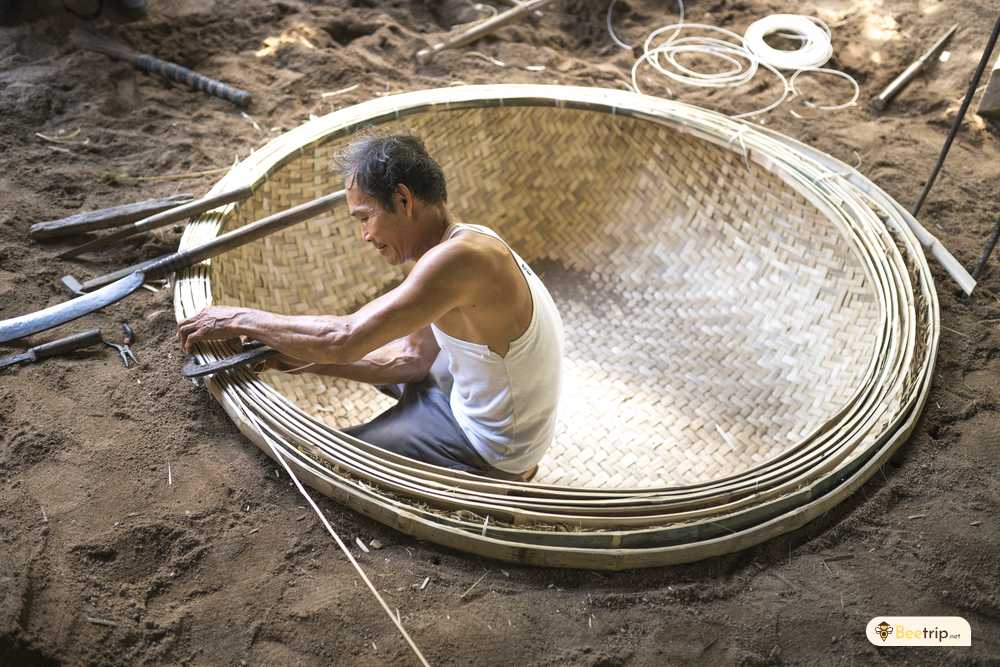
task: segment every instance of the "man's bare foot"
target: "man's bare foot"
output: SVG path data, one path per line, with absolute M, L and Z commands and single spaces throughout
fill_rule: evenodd
M 538 469 L 538 465 L 535 466 L 520 477 L 517 481 L 522 482 L 530 482 L 534 478 L 537 473 Z

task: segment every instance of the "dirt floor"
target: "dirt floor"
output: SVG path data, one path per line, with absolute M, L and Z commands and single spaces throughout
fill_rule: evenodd
M 177 345 L 171 293 L 144 291 L 65 327 L 0 346 L 0 358 L 93 326 L 119 342 L 123 320 L 134 328 L 139 366 L 126 369 L 114 349 L 97 348 L 0 371 L 0 665 L 417 665 L 418 660 L 288 479 L 240 433 L 205 388 L 179 375 L 186 359 Z M 914 435 L 856 495 L 805 527 L 745 551 L 684 566 L 613 573 L 515 567 L 420 542 L 320 497 L 345 541 L 380 539 L 383 549 L 354 554 L 432 665 L 642 666 L 647 665 L 1000 665 L 1000 334 L 1000 257 L 995 257 L 969 299 L 934 259 L 930 260 L 941 304 L 941 344 L 930 397 Z M 313 116 L 392 92 L 467 83 L 530 82 L 624 88 L 636 56 L 614 44 L 606 25 L 608 1 L 563 0 L 464 49 L 443 52 L 426 66 L 413 58 L 452 27 L 486 15 L 470 0 L 152 0 L 146 18 L 126 25 L 107 13 L 91 25 L 133 47 L 252 92 L 246 118 L 234 104 L 151 76 L 69 43 L 68 32 L 81 22 L 54 0 L 41 0 L 0 33 L 0 318 L 17 316 L 65 300 L 59 279 L 69 273 L 82 281 L 176 249 L 181 227 L 170 227 L 67 263 L 51 257 L 88 239 L 85 235 L 39 242 L 28 236 L 32 223 L 177 193 L 205 194 L 232 162 Z M 988 0 L 835 0 L 799 3 L 758 0 L 690 0 L 684 19 L 743 33 L 751 22 L 778 12 L 814 15 L 831 26 L 834 51 L 829 67 L 851 75 L 861 88 L 858 105 L 826 112 L 804 104 L 840 105 L 853 93 L 845 78 L 800 79 L 802 95 L 752 119 L 856 166 L 908 209 L 915 203 L 944 143 L 993 29 L 998 5 Z M 977 94 L 918 218 L 970 272 L 975 267 L 1000 211 L 1000 127 L 977 116 Z M 876 647 L 864 636 L 867 622 L 876 616 L 963 616 L 973 627 L 970 648 Z M 781 93 L 774 79 L 763 73 L 744 89 L 691 88 L 650 78 L 647 90 L 733 115 L 766 106 Z M 673 2 L 618 0 L 611 18 L 616 36 L 637 47 L 653 29 L 678 22 Z M 869 101 L 956 22 L 947 62 L 936 62 L 879 114 Z M 128 179 L 202 172 L 205 176 L 170 180 Z M 464 54 L 475 49 L 503 64 Z M 82 13 L 87 1 L 65 0 Z

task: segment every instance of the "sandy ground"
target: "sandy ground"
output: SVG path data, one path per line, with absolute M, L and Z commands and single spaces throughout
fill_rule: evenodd
M 170 293 L 144 290 L 72 325 L 0 346 L 0 358 L 84 328 L 99 327 L 110 340 L 120 340 L 123 320 L 135 329 L 139 366 L 126 369 L 113 349 L 101 347 L 0 371 L 0 665 L 417 665 L 417 659 L 283 473 L 242 436 L 204 387 L 182 378 Z M 739 553 L 682 566 L 617 573 L 555 570 L 511 566 L 417 541 L 322 498 L 319 502 L 346 541 L 380 539 L 383 549 L 354 554 L 432 665 L 638 666 L 643 665 L 1000 665 L 1000 496 L 998 430 L 1000 271 L 992 259 L 971 298 L 962 297 L 954 280 L 931 259 L 942 310 L 941 345 L 930 398 L 914 435 L 860 493 L 799 530 Z M 524 20 L 470 46 L 506 65 L 450 50 L 421 67 L 412 56 L 453 26 L 482 16 L 470 0 L 153 0 L 146 19 L 127 25 L 103 16 L 92 24 L 131 46 L 253 92 L 249 122 L 232 103 L 171 84 L 70 44 L 67 32 L 79 23 L 55 1 L 42 0 L 0 34 L 0 317 L 12 317 L 63 301 L 60 277 L 92 278 L 176 248 L 181 228 L 170 227 L 67 263 L 50 258 L 88 237 L 36 241 L 27 234 L 32 223 L 180 192 L 203 196 L 223 172 L 179 180 L 126 180 L 224 168 L 309 118 L 389 92 L 467 83 L 527 82 L 622 88 L 635 57 L 612 42 L 605 24 L 607 2 L 559 0 L 538 21 Z M 813 14 L 832 26 L 834 54 L 829 66 L 853 76 L 861 88 L 859 105 L 821 112 L 797 98 L 753 119 L 852 164 L 909 209 L 936 161 L 993 27 L 998 5 L 984 0 L 835 0 L 820 2 L 693 0 L 685 19 L 742 33 L 751 22 L 773 13 Z M 970 272 L 998 216 L 998 127 L 977 116 L 974 102 L 919 217 Z M 864 635 L 874 616 L 963 616 L 973 627 L 971 648 L 876 648 Z M 765 106 L 781 91 L 764 75 L 744 90 L 687 89 L 650 80 L 648 90 L 733 115 Z M 873 112 L 867 102 L 954 23 L 960 24 L 946 60 L 918 77 L 883 114 Z M 618 38 L 639 46 L 651 30 L 678 20 L 672 3 L 620 0 L 612 16 Z M 802 79 L 802 94 L 817 104 L 838 104 L 851 98 L 847 81 L 831 77 L 819 83 Z M 46 140 L 76 132 L 77 145 Z M 320 95 L 358 85 L 337 97 Z

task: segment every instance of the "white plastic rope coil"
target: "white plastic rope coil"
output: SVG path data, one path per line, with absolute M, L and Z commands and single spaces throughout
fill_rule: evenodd
M 828 27 L 817 19 L 806 16 L 783 14 L 777 14 L 765 17 L 751 24 L 744 34 L 745 47 L 762 62 L 779 69 L 796 70 L 818 68 L 827 62 L 832 55 L 831 37 Z M 781 32 L 781 36 L 793 39 L 799 39 L 803 42 L 800 48 L 791 51 L 775 49 L 764 41 L 765 36 Z
M 635 91 L 641 94 L 637 73 L 639 65 L 645 62 L 662 74 L 678 82 L 705 87 L 730 87 L 747 83 L 757 74 L 758 66 L 762 66 L 781 79 L 782 93 L 779 99 L 764 108 L 733 116 L 737 118 L 751 116 L 773 109 L 785 99 L 791 89 L 784 77 L 776 68 L 760 60 L 746 47 L 744 38 L 724 29 L 704 24 L 679 23 L 662 27 L 650 33 L 644 44 L 644 52 L 632 67 L 632 84 Z M 679 53 L 701 53 L 727 62 L 732 68 L 720 72 L 706 73 L 696 71 L 682 65 L 675 57 Z M 681 30 L 694 30 L 714 32 L 722 35 L 724 39 L 701 36 L 679 37 Z M 654 39 L 669 31 L 674 32 L 659 46 L 653 46 Z
M 788 84 L 793 93 L 801 97 L 795 87 L 795 80 L 798 75 L 802 73 L 823 73 L 838 76 L 847 80 L 854 87 L 854 94 L 848 102 L 837 105 L 816 105 L 803 98 L 802 102 L 808 106 L 824 110 L 835 110 L 845 108 L 854 104 L 858 98 L 860 93 L 860 89 L 858 83 L 849 75 L 841 71 L 825 68 L 818 67 L 802 69 L 795 72 L 790 79 Z
M 848 102 L 836 105 L 818 105 L 802 100 L 808 106 L 824 110 L 842 109 L 855 103 L 860 92 L 857 82 L 846 73 L 821 67 L 832 57 L 831 32 L 827 25 L 817 18 L 802 15 L 782 14 L 770 15 L 751 24 L 742 36 L 712 25 L 684 23 L 684 3 L 679 0 L 680 18 L 678 23 L 653 30 L 645 40 L 642 54 L 632 66 L 631 81 L 634 92 L 644 94 L 639 85 L 638 69 L 643 62 L 661 74 L 679 83 L 705 87 L 730 87 L 748 83 L 762 66 L 781 80 L 782 91 L 780 98 L 763 108 L 732 116 L 737 119 L 754 116 L 778 107 L 790 94 L 801 97 L 795 87 L 795 77 L 804 72 L 835 75 L 846 79 L 854 88 L 854 95 Z M 677 54 L 700 54 L 723 62 L 723 71 L 701 72 L 685 66 L 677 58 Z M 778 50 L 767 44 L 763 38 L 773 34 L 802 42 L 800 48 L 793 50 Z M 616 0 L 611 1 L 607 15 L 608 30 L 615 43 L 624 48 L 629 47 L 616 37 L 611 26 L 611 14 Z M 681 36 L 682 31 L 717 32 L 721 37 Z M 664 42 L 654 44 L 655 39 L 669 32 Z M 788 80 L 780 70 L 794 71 Z
M 645 41 L 643 59 L 659 72 L 677 81 L 712 87 L 719 87 L 742 84 L 750 80 L 756 72 L 758 62 L 744 47 L 739 35 L 715 26 L 699 24 L 678 24 L 662 27 L 652 32 Z M 676 53 L 694 53 L 696 52 L 714 56 L 729 63 L 733 68 L 717 73 L 702 73 L 683 66 L 676 58 Z M 735 41 L 735 43 L 718 38 L 699 36 L 677 37 L 682 29 L 712 31 Z M 651 48 L 651 44 L 656 37 L 668 31 L 675 31 L 662 45 Z M 661 58 L 677 71 L 672 71 L 660 63 Z M 748 61 L 745 70 L 740 60 Z

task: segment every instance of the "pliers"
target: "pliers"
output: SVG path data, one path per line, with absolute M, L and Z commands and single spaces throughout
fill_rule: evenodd
M 134 341 L 134 334 L 128 323 L 121 323 L 125 333 L 125 337 L 121 346 L 106 340 L 102 341 L 107 345 L 113 347 L 118 350 L 127 368 L 129 357 L 138 365 L 138 360 L 130 348 L 130 343 Z

